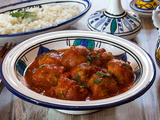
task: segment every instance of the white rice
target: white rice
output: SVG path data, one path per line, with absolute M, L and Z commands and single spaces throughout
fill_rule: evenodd
M 0 33 L 1 35 L 6 34 L 18 33 L 23 32 L 29 31 L 46 27 L 62 22 L 75 16 L 79 14 L 80 12 L 78 8 L 74 6 L 68 6 L 60 5 L 50 6 L 44 5 L 46 6 L 42 6 L 42 8 L 31 8 L 26 11 L 33 12 L 31 13 L 37 16 L 35 17 L 30 17 L 22 19 L 21 17 L 17 18 L 18 17 L 12 17 L 11 15 L 7 14 L 0 14 Z

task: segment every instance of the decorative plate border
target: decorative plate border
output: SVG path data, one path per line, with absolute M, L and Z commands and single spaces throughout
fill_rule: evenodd
M 156 73 L 155 65 L 150 55 L 137 45 L 133 43 L 129 42 L 132 44 L 136 45 L 138 49 L 139 48 L 140 48 L 148 58 L 151 63 L 152 67 L 153 65 L 153 69 L 152 73 L 154 73 L 151 80 L 148 80 L 148 83 L 146 84 L 145 85 L 141 90 L 140 88 L 140 91 L 133 95 L 129 97 L 126 98 L 128 99 L 122 99 L 121 101 L 117 101 L 113 103 L 105 104 L 104 103 L 102 104 L 91 106 L 84 105 L 82 106 L 70 106 L 57 104 L 46 102 L 29 97 L 19 92 L 10 86 L 3 75 L 2 70 L 2 66 L 3 62 L 2 60 L 1 67 L 1 76 L 3 80 L 4 83 L 9 90 L 16 95 L 21 98 L 29 102 L 42 106 L 58 109 L 69 110 L 90 110 L 106 108 L 112 107 L 124 104 L 125 103 L 132 101 L 143 94 L 150 88 L 153 83 L 155 79 Z M 22 57 L 25 53 L 24 51 L 22 55 L 21 53 L 18 58 Z M 31 47 L 26 50 L 32 49 L 33 46 L 31 46 Z M 124 48 L 126 48 L 122 45 L 119 45 Z M 41 43 L 46 44 L 45 42 L 41 42 Z M 71 37 L 76 37 L 77 39 L 77 36 L 73 36 Z M 110 41 L 108 42 L 115 43 L 111 41 Z M 78 36 L 78 38 L 80 37 L 82 36 Z M 132 51 L 128 49 L 128 50 L 132 52 Z M 100 41 L 100 38 L 96 38 L 99 39 Z M 48 39 L 47 42 L 49 42 Z M 117 43 L 116 43 L 117 45 L 119 44 Z M 50 39 L 53 40 L 55 39 Z M 107 41 L 109 40 L 104 40 Z M 89 38 L 91 38 L 90 36 Z M 124 40 L 123 42 L 125 42 Z M 127 43 L 127 40 L 126 41 Z M 16 70 L 16 67 L 15 68 Z

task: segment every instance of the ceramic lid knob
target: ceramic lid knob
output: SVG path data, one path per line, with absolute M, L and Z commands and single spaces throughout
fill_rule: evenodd
M 123 13 L 124 12 L 124 8 L 123 10 L 121 3 L 121 0 L 114 0 L 110 1 L 108 8 L 107 6 L 106 12 L 111 13 L 114 15 L 118 15 Z M 114 8 L 116 9 L 113 9 Z

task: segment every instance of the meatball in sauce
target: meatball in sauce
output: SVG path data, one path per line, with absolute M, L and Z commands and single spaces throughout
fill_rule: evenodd
M 122 60 L 115 59 L 111 52 L 108 52 L 103 48 L 96 50 L 90 50 L 83 46 L 72 46 L 68 49 L 62 49 L 45 53 L 37 57 L 28 67 L 25 74 L 25 80 L 28 85 L 28 87 L 34 91 L 43 95 L 59 99 L 66 100 L 80 101 L 91 100 L 96 100 L 108 98 L 122 93 L 128 90 L 133 86 L 134 82 L 134 72 L 129 62 L 126 62 Z

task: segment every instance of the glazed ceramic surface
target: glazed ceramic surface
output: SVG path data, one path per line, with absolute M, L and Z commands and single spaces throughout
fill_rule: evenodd
M 126 39 L 131 39 L 135 37 L 139 32 L 141 28 L 141 21 L 139 17 L 134 13 L 130 11 L 125 11 L 122 6 L 120 0 L 110 0 L 110 3 L 106 9 L 101 10 L 94 12 L 96 13 L 91 14 L 88 20 L 88 28 L 93 31 L 103 32 L 111 34 L 122 37 Z
M 134 13 L 130 11 L 126 11 L 119 15 L 112 17 L 104 10 L 101 10 L 97 11 L 90 16 L 88 20 L 88 28 L 93 31 L 96 31 L 103 32 L 111 34 L 128 39 L 131 39 L 135 37 L 139 32 L 141 28 L 141 21 L 139 17 Z
M 41 5 L 53 5 L 57 4 L 66 5 L 76 6 L 80 9 L 81 13 L 76 16 L 69 19 L 60 23 L 44 28 L 25 32 L 12 34 L 0 35 L 0 45 L 2 46 L 7 42 L 18 43 L 26 39 L 36 35 L 44 33 L 53 31 L 60 30 L 64 29 L 68 27 L 77 21 L 90 9 L 91 5 L 89 1 L 87 0 L 54 0 L 33 0 L 31 1 L 26 1 L 18 3 L 12 4 L 6 6 L 0 7 L 0 13 L 9 13 L 14 10 L 26 10 L 24 9 L 34 7 L 36 6 L 41 7 Z
M 154 10 L 152 14 L 152 17 L 153 23 L 158 31 L 159 33 L 159 40 L 158 38 L 157 43 L 155 47 L 155 55 L 156 61 L 159 67 L 160 67 L 160 23 L 159 18 L 160 6 L 159 6 L 155 9 Z
M 53 32 L 45 34 L 40 35 L 29 39 L 22 42 L 13 48 L 5 57 L 2 62 L 1 67 L 1 77 L 3 82 L 8 89 L 14 94 L 22 99 L 35 104 L 43 106 L 57 109 L 61 112 L 72 114 L 85 114 L 97 111 L 99 109 L 103 108 L 107 108 L 117 106 L 131 101 L 137 98 L 147 91 L 151 86 L 154 81 L 156 72 L 154 63 L 149 55 L 141 48 L 137 45 L 127 40 L 108 34 L 101 33 L 89 31 L 63 31 L 59 32 Z M 74 101 L 62 100 L 48 97 L 37 93 L 29 89 L 26 84 L 24 78 L 25 70 L 30 63 L 38 56 L 46 52 L 52 51 L 54 50 L 68 48 L 73 45 L 77 46 L 81 45 L 86 47 L 90 49 L 96 49 L 103 48 L 107 51 L 112 53 L 116 58 L 121 59 L 125 61 L 130 61 L 132 67 L 135 72 L 135 83 L 133 87 L 126 92 L 116 96 L 109 98 L 99 100 L 87 101 Z
M 130 2 L 130 6 L 133 11 L 143 17 L 151 17 L 153 9 L 155 9 L 158 5 L 157 1 L 153 0 L 133 0 Z

